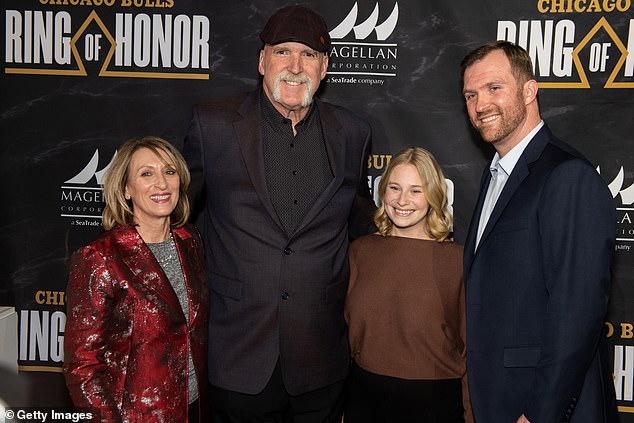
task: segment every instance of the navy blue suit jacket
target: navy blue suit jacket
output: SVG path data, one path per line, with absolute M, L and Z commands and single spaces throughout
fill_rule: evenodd
M 531 422 L 546 423 L 565 421 L 595 423 L 618 421 L 612 374 L 607 365 L 606 339 L 602 332 L 607 307 L 610 283 L 610 263 L 614 247 L 616 226 L 615 206 L 607 186 L 590 163 L 571 147 L 554 137 L 545 124 L 529 143 L 508 179 L 483 233 L 478 249 L 474 252 L 478 222 L 490 177 L 488 167 L 484 172 L 464 251 L 467 316 L 467 360 L 472 403 L 476 421 L 486 423 L 513 422 L 524 413 Z
M 192 176 L 191 190 L 194 203 L 204 196 L 204 236 L 210 288 L 209 377 L 212 384 L 225 389 L 250 394 L 257 394 L 265 387 L 279 358 L 286 389 L 294 395 L 310 391 L 344 379 L 347 374 L 349 359 L 347 332 L 343 311 L 349 276 L 348 257 L 349 221 L 371 221 L 372 202 L 367 183 L 367 157 L 370 147 L 371 132 L 368 124 L 346 109 L 316 100 L 325 140 L 326 149 L 334 178 L 316 200 L 292 236 L 287 234 L 272 204 L 266 181 L 261 133 L 260 90 L 248 95 L 197 106 L 184 146 L 184 155 L 188 162 Z

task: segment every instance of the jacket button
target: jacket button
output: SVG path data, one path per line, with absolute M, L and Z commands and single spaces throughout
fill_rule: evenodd
M 291 248 L 290 247 L 286 247 L 284 250 L 284 254 L 286 255 L 290 255 L 292 252 Z
M 289 297 L 289 296 L 288 292 L 284 292 L 281 296 L 281 297 L 283 300 L 287 300 Z

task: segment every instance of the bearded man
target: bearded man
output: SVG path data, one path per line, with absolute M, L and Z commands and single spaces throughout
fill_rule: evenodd
M 540 117 L 536 83 L 530 56 L 519 46 L 502 40 L 478 47 L 462 60 L 463 92 L 469 119 L 484 141 L 493 145 L 496 153 L 483 174 L 480 191 L 464 248 L 464 266 L 467 324 L 467 365 L 473 413 L 477 422 L 533 422 L 614 423 L 618 421 L 613 381 L 603 329 L 610 287 L 610 266 L 616 231 L 615 205 L 607 187 L 590 162 L 570 146 L 555 137 Z
M 263 83 L 254 92 L 215 103 L 196 105 L 183 152 L 192 173 L 191 199 L 202 206 L 208 277 L 210 286 L 209 369 L 211 412 L 213 422 L 340 422 L 344 387 L 348 371 L 349 355 L 343 309 L 349 274 L 347 254 L 349 239 L 372 231 L 371 217 L 374 207 L 367 184 L 367 160 L 371 138 L 370 126 L 348 110 L 313 98 L 327 71 L 330 39 L 324 17 L 303 6 L 288 6 L 273 13 L 260 35 L 264 44 L 257 64 Z

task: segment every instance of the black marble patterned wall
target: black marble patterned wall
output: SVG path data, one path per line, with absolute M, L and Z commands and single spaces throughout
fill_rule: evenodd
M 271 12 L 290 1 L 200 0 L 4 0 L 0 31 L 4 34 L 4 57 L 0 74 L 0 170 L 5 202 L 0 208 L 0 303 L 15 305 L 20 318 L 19 361 L 22 377 L 32 385 L 31 404 L 53 405 L 67 402 L 61 377 L 65 288 L 68 254 L 98 234 L 102 202 L 99 182 L 118 145 L 130 137 L 153 133 L 180 145 L 187 130 L 192 104 L 255 89 L 259 82 L 257 63 L 261 44 L 258 35 Z M 634 263 L 633 253 L 634 151 L 634 12 L 630 1 L 494 1 L 340 0 L 303 2 L 322 13 L 333 33 L 329 71 L 319 92 L 320 98 L 349 107 L 372 123 L 373 141 L 369 185 L 373 187 L 391 154 L 406 146 L 423 146 L 435 154 L 451 182 L 456 240 L 464 241 L 482 170 L 493 154 L 470 128 L 461 94 L 459 61 L 470 49 L 500 37 L 525 45 L 536 62 L 542 116 L 557 135 L 585 153 L 610 186 L 619 215 L 611 307 L 606 326 L 615 353 L 617 392 L 624 421 L 634 421 L 634 368 L 627 362 L 633 357 Z M 55 387 L 44 394 L 37 390 L 43 385 Z

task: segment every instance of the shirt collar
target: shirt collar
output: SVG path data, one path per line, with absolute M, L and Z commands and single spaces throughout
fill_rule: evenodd
M 270 123 L 275 130 L 279 130 L 281 127 L 285 127 L 290 124 L 290 120 L 282 115 L 274 106 L 262 89 L 261 92 L 261 107 L 264 118 Z M 300 128 L 306 123 L 310 122 L 316 108 L 314 99 L 310 106 L 309 110 L 304 119 L 297 123 L 296 129 Z
M 530 131 L 522 140 L 507 153 L 504 157 L 500 158 L 499 153 L 496 152 L 490 165 L 490 169 L 494 169 L 497 165 L 508 175 L 510 175 L 523 152 L 537 132 L 541 129 L 544 123 L 541 119 L 537 126 Z

